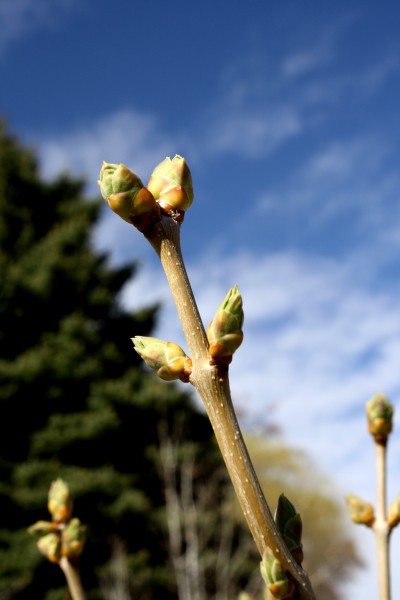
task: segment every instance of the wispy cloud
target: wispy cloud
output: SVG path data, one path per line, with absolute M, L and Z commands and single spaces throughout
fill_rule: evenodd
M 370 242 L 377 240 L 384 245 L 398 243 L 399 226 L 393 216 L 400 188 L 400 176 L 392 160 L 397 151 L 386 139 L 376 134 L 362 133 L 340 139 L 336 138 L 304 158 L 297 170 L 292 171 L 287 179 L 280 182 L 274 181 L 260 198 L 255 210 L 260 213 L 271 214 L 288 213 L 294 218 L 301 219 L 302 214 L 307 214 L 307 225 L 303 224 L 305 236 L 313 229 L 320 229 L 338 218 L 346 219 L 345 224 L 353 230 L 353 238 L 360 239 L 360 234 L 368 234 Z M 368 246 L 362 250 L 369 252 L 372 246 Z M 342 234 L 346 231 L 346 227 L 342 226 Z
M 156 164 L 166 155 L 171 154 L 171 149 L 176 148 L 178 142 L 170 136 L 164 135 L 157 120 L 153 115 L 141 113 L 129 109 L 118 111 L 94 122 L 82 124 L 71 131 L 62 135 L 58 135 L 53 138 L 39 139 L 38 142 L 43 174 L 48 179 L 63 171 L 70 171 L 74 173 L 83 175 L 87 178 L 90 191 L 96 190 L 96 181 L 95 176 L 99 171 L 103 159 L 112 162 L 123 162 L 130 166 L 134 165 L 135 170 L 142 177 L 149 175 Z
M 0 3 L 0 55 L 3 54 L 12 43 L 18 41 L 21 37 L 34 30 L 57 26 L 59 25 L 61 19 L 65 18 L 71 11 L 80 5 L 75 0 L 2 0 Z
M 214 265 L 200 261 L 189 265 L 189 271 L 203 318 L 207 324 L 229 287 L 238 282 L 244 298 L 245 314 L 245 341 L 235 357 L 231 370 L 232 387 L 237 405 L 267 421 L 270 410 L 292 444 L 304 447 L 345 487 L 352 483 L 361 492 L 370 488 L 370 472 L 363 459 L 363 452 L 370 442 L 364 424 L 364 404 L 369 397 L 381 390 L 398 400 L 398 357 L 400 353 L 400 319 L 396 293 L 382 291 L 378 294 L 359 284 L 353 274 L 359 269 L 358 257 L 345 265 L 331 260 L 310 258 L 305 255 L 282 253 L 270 257 L 249 254 L 222 258 Z M 148 301 L 162 300 L 162 316 L 156 334 L 167 339 L 180 337 L 180 329 L 161 269 L 147 265 L 147 269 L 127 288 L 123 301 L 136 308 Z M 207 285 L 204 287 L 204 272 L 207 272 Z

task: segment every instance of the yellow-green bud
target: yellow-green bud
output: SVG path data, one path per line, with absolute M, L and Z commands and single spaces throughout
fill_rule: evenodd
M 388 524 L 391 529 L 398 525 L 400 522 L 400 494 L 395 501 L 389 505 L 388 518 Z
M 45 521 L 38 521 L 28 528 L 28 533 L 36 535 L 41 536 L 51 533 L 58 532 L 59 528 L 58 523 Z
M 362 524 L 368 527 L 372 527 L 375 520 L 374 507 L 369 503 L 365 501 L 354 495 L 349 494 L 345 496 L 348 510 L 350 517 L 353 522 L 358 524 Z
M 209 354 L 211 359 L 226 359 L 230 360 L 233 354 L 241 344 L 243 340 L 243 333 L 242 329 L 244 317 L 242 306 L 242 298 L 237 286 L 233 286 L 228 293 L 211 322 L 207 330 L 207 336 L 209 343 Z
M 393 407 L 390 401 L 383 393 L 379 393 L 371 398 L 366 404 L 366 411 L 369 431 L 378 444 L 386 444 L 388 436 L 392 430 L 393 412 Z
M 277 526 L 287 546 L 297 563 L 301 565 L 304 558 L 301 537 L 302 539 L 302 522 L 300 514 L 296 510 L 294 506 L 284 494 L 281 494 L 278 500 L 277 508 L 274 517 Z
M 193 199 L 193 189 L 191 173 L 185 159 L 176 154 L 172 160 L 169 156 L 155 168 L 151 176 L 148 184 L 148 188 L 163 210 L 175 216 L 176 210 L 179 213 L 186 211 L 192 203 Z M 182 221 L 182 217 L 177 219 Z
M 71 495 L 67 484 L 62 479 L 58 479 L 53 481 L 50 487 L 48 498 L 48 509 L 54 521 L 64 523 L 68 522 L 71 516 L 73 503 Z
M 187 381 L 191 371 L 192 362 L 180 346 L 172 342 L 166 342 L 157 338 L 141 336 L 137 336 L 132 339 L 135 350 L 143 359 L 149 367 L 156 371 L 157 375 L 162 379 L 168 381 L 179 379 L 183 381 Z
M 40 552 L 50 561 L 54 563 L 59 563 L 61 556 L 61 539 L 59 533 L 48 533 L 40 538 L 37 543 L 37 546 Z
M 103 162 L 98 182 L 101 192 L 112 210 L 128 223 L 137 225 L 145 220 L 147 225 L 160 218 L 160 213 L 159 208 L 152 194 L 143 184 L 139 177 L 132 171 L 122 164 L 114 164 Z M 148 213 L 147 217 L 143 216 Z
M 273 597 L 282 600 L 290 600 L 293 596 L 295 589 L 293 583 L 289 580 L 278 559 L 276 559 L 271 549 L 268 547 L 264 553 L 263 559 L 260 564 L 261 573 L 269 591 Z
M 75 560 L 79 557 L 83 550 L 86 537 L 86 528 L 82 524 L 78 518 L 73 518 L 66 526 L 63 530 L 61 538 L 62 543 L 61 550 L 61 554 L 71 560 Z

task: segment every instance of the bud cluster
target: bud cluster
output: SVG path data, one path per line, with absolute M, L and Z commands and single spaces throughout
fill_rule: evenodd
M 183 221 L 185 212 L 193 202 L 193 190 L 191 173 L 184 158 L 176 154 L 173 159 L 168 157 L 155 168 L 146 188 L 137 175 L 123 164 L 114 164 L 103 161 L 98 182 L 102 196 L 108 203 L 111 209 L 127 222 L 133 224 L 141 231 L 145 231 L 161 218 L 161 211 L 179 222 Z
M 157 376 L 166 381 L 176 380 L 179 379 L 184 382 L 188 382 L 191 372 L 192 362 L 180 346 L 172 342 L 166 342 L 157 338 L 141 336 L 137 336 L 132 339 L 135 351 L 139 354 L 149 367 L 156 371 Z
M 71 518 L 73 504 L 71 495 L 67 484 L 61 479 L 57 479 L 51 483 L 48 498 L 48 509 L 52 517 L 52 521 L 38 521 L 28 529 L 29 533 L 37 535 L 39 538 L 37 544 L 39 550 L 50 562 L 59 563 L 63 556 L 72 561 L 76 561 L 82 552 L 85 541 L 85 528 L 78 518 Z

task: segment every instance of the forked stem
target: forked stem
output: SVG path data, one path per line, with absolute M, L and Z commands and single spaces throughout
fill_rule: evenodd
M 261 556 L 267 547 L 271 548 L 283 567 L 298 584 L 298 598 L 306 600 L 315 600 L 315 596 L 310 582 L 304 570 L 296 563 L 279 533 L 263 493 L 243 439 L 234 409 L 230 393 L 228 372 L 209 364 L 207 336 L 202 322 L 187 274 L 182 255 L 180 241 L 180 226 L 172 218 L 164 217 L 145 234 L 160 258 L 173 296 L 193 364 L 190 381 L 198 392 L 204 403 L 220 449 L 244 515 Z

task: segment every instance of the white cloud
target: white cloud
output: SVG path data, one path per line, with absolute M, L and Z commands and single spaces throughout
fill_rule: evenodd
M 398 359 L 400 352 L 400 321 L 397 296 L 360 287 L 354 278 L 354 271 L 359 268 L 358 260 L 346 266 L 322 259 L 309 261 L 305 256 L 287 254 L 267 257 L 235 255 L 214 265 L 200 261 L 190 266 L 190 274 L 202 315 L 206 324 L 230 287 L 237 282 L 243 294 L 245 310 L 245 342 L 238 352 L 231 370 L 233 392 L 238 403 L 261 415 L 267 414 L 270 405 L 274 405 L 274 415 L 292 443 L 306 448 L 321 460 L 324 467 L 343 481 L 354 481 L 354 475 L 347 472 L 345 462 L 350 455 L 358 457 L 358 485 L 365 487 L 369 475 L 362 463 L 362 449 L 369 441 L 363 424 L 365 400 L 381 390 L 396 399 L 399 394 Z M 163 316 L 156 334 L 174 340 L 179 327 L 174 308 L 170 300 L 162 272 L 152 267 L 133 283 L 125 298 L 129 304 L 137 306 L 158 298 L 163 302 Z M 207 272 L 207 285 L 203 284 Z
M 281 145 L 284 141 L 297 135 L 302 131 L 302 122 L 295 110 L 288 106 L 275 107 L 271 106 L 265 109 L 248 110 L 244 107 L 229 109 L 225 112 L 223 118 L 219 118 L 217 123 L 211 128 L 213 133 L 212 151 L 216 153 L 232 153 L 249 158 L 260 155 L 267 155 Z
M 4 52 L 10 44 L 18 40 L 24 35 L 33 30 L 57 26 L 60 22 L 60 17 L 64 17 L 68 15 L 70 11 L 78 6 L 77 0 L 2 0 L 0 3 L 0 52 Z
M 177 142 L 169 137 L 167 143 L 167 138 L 160 131 L 159 124 L 154 116 L 126 109 L 118 111 L 93 123 L 78 126 L 68 133 L 52 138 L 38 139 L 43 175 L 48 179 L 63 171 L 71 171 L 75 174 L 81 174 L 87 178 L 91 193 L 97 192 L 96 180 L 103 160 L 116 163 L 122 162 L 133 168 L 144 180 L 150 175 L 153 168 L 168 154 L 177 147 Z
M 393 209 L 397 205 L 400 186 L 400 177 L 392 160 L 395 149 L 379 135 L 367 134 L 360 134 L 348 138 L 332 140 L 311 155 L 306 156 L 297 169 L 291 172 L 289 177 L 280 182 L 273 182 L 270 188 L 266 190 L 257 203 L 256 210 L 259 214 L 288 214 L 293 220 L 297 215 L 301 218 L 307 215 L 306 234 L 310 231 L 320 229 L 339 217 L 345 219 L 343 227 L 344 232 L 348 226 L 354 229 L 355 237 L 367 232 L 370 241 L 379 239 L 383 246 L 397 244 L 399 236 L 399 227 L 397 221 L 393 219 Z M 362 248 L 363 252 L 372 250 L 371 245 Z M 375 246 L 373 253 L 379 251 Z
M 291 253 L 262 256 L 246 252 L 210 261 L 200 259 L 187 265 L 200 309 L 206 325 L 230 286 L 238 282 L 243 295 L 245 314 L 244 343 L 235 356 L 230 370 L 231 387 L 234 400 L 243 423 L 251 422 L 277 421 L 287 442 L 308 452 L 336 484 L 330 492 L 342 503 L 345 492 L 352 492 L 370 501 L 375 499 L 375 473 L 373 444 L 366 427 L 365 403 L 373 394 L 382 391 L 389 396 L 397 409 L 400 402 L 400 390 L 398 365 L 400 353 L 400 316 L 398 308 L 398 293 L 371 289 L 361 284 L 355 274 L 360 269 L 359 256 L 351 257 L 346 265 L 326 259 Z M 162 318 L 154 335 L 185 344 L 165 279 L 160 267 L 148 264 L 146 269 L 131 285 L 124 299 L 127 304 L 137 307 L 157 299 L 163 302 Z M 360 550 L 367 562 L 368 569 L 347 592 L 376 586 L 373 535 L 370 530 Z M 398 417 L 389 447 L 389 500 L 393 501 L 398 492 L 398 457 L 400 452 Z

